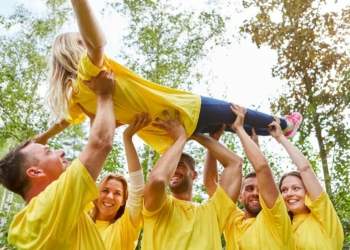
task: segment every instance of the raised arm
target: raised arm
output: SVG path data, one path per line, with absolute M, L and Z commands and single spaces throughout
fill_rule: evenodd
M 235 202 L 236 202 L 239 194 L 241 185 L 242 177 L 242 160 L 240 157 L 223 145 L 216 140 L 201 133 L 198 133 L 190 137 L 208 149 L 214 158 L 216 159 L 223 165 L 224 169 L 221 175 L 219 183 L 225 191 L 230 198 Z
M 88 0 L 71 0 L 72 5 L 74 10 L 78 25 L 80 34 L 84 42 L 87 49 L 88 56 L 89 56 L 93 64 L 97 67 L 101 67 L 103 63 L 104 48 L 106 43 L 106 39 L 103 31 L 97 20 L 91 7 Z
M 79 156 L 79 158 L 90 174 L 93 179 L 96 180 L 102 169 L 106 159 L 113 146 L 114 133 L 115 129 L 115 118 L 114 114 L 112 96 L 114 92 L 114 76 L 113 72 L 101 71 L 97 76 L 92 78 L 90 82 L 87 82 L 88 87 L 97 94 L 97 110 L 95 118 L 91 128 L 87 145 Z
M 215 193 L 218 183 L 218 172 L 217 161 L 210 151 L 211 150 L 207 150 L 206 154 L 205 163 L 204 161 L 203 181 L 204 185 L 209 196 L 210 198 Z M 226 127 L 225 123 L 219 130 L 214 133 L 208 135 L 218 141 Z
M 63 131 L 70 126 L 70 122 L 69 124 L 66 120 L 62 120 L 58 123 L 55 123 L 50 126 L 50 128 L 43 133 L 36 135 L 33 139 L 35 143 L 39 143 L 45 145 L 46 145 L 49 139 Z
M 141 212 L 143 199 L 142 199 L 144 184 L 143 174 L 141 166 L 138 155 L 132 140 L 133 135 L 143 128 L 149 125 L 151 121 L 147 113 L 142 113 L 139 115 L 135 115 L 130 125 L 124 130 L 123 137 L 124 144 L 130 180 L 130 184 L 129 195 L 128 200 L 126 205 L 128 209 L 129 213 L 130 220 L 134 227 L 135 228 L 141 227 L 142 223 L 142 216 Z
M 236 132 L 240 139 L 246 154 L 254 169 L 256 173 L 257 177 L 259 192 L 265 203 L 268 208 L 273 208 L 278 197 L 279 193 L 277 185 L 275 183 L 272 172 L 269 166 L 266 158 L 254 141 L 248 136 L 243 127 L 244 117 L 246 110 L 242 107 L 232 104 L 231 109 L 237 116 L 237 117 L 234 123 L 230 125 L 232 129 Z
M 179 113 L 177 110 L 175 113 L 175 120 L 171 119 L 166 111 L 163 111 L 167 121 L 163 121 L 159 119 L 157 119 L 158 124 L 153 125 L 168 132 L 169 136 L 173 138 L 174 142 L 161 157 L 158 161 L 153 168 L 147 181 L 144 190 L 144 202 L 145 208 L 149 211 L 154 211 L 158 209 L 166 198 L 166 190 L 169 183 L 175 172 L 187 139 L 187 135 L 185 129 L 181 124 L 179 120 Z
M 283 134 L 280 125 L 275 121 L 269 125 L 269 131 L 271 135 L 275 138 L 277 142 L 281 143 L 286 150 L 292 160 L 297 167 L 301 175 L 304 184 L 306 189 L 309 194 L 311 200 L 314 201 L 319 197 L 323 190 L 323 189 L 314 172 L 309 162 L 306 158 Z

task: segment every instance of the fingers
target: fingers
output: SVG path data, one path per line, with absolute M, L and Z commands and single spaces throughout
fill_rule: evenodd
M 272 116 L 277 123 L 280 124 L 280 118 L 274 115 L 272 115 Z
M 252 136 L 257 136 L 254 128 L 251 129 L 252 133 Z
M 226 124 L 223 124 L 220 129 L 213 133 L 209 133 L 209 136 L 215 139 L 215 140 L 219 140 L 222 134 L 226 128 Z

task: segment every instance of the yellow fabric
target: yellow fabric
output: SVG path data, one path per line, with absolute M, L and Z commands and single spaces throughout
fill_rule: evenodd
M 83 80 L 90 80 L 92 76 L 96 76 L 100 71 L 107 70 L 112 70 L 115 74 L 116 83 L 115 92 L 113 99 L 116 120 L 123 124 L 130 124 L 135 114 L 146 112 L 149 114 L 153 121 L 158 117 L 164 120 L 162 110 L 167 110 L 174 119 L 175 109 L 179 110 L 180 114 L 180 119 L 186 130 L 188 136 L 192 135 L 196 127 L 199 116 L 201 101 L 200 96 L 183 91 L 173 89 L 156 84 L 148 81 L 104 55 L 104 64 L 100 69 L 93 65 L 89 57 L 85 53 L 79 62 L 78 77 L 76 81 L 73 85 L 73 91 L 69 103 L 69 112 L 66 118 L 67 121 L 74 124 L 84 121 L 86 117 L 79 106 L 78 103 L 84 107 L 89 112 L 95 114 L 97 101 L 96 95 L 83 83 Z M 158 152 L 163 153 L 173 142 L 166 132 L 151 125 L 149 125 L 137 133 L 139 137 Z
M 95 249 L 104 250 L 105 248 L 102 239 L 96 227 L 91 219 L 84 210 L 87 204 L 98 197 L 98 191 L 95 183 L 79 159 L 75 159 L 59 179 L 52 183 L 42 192 L 38 196 L 33 198 L 25 208 L 15 216 L 9 231 L 9 242 L 14 245 L 20 250 L 28 249 L 33 250 L 97 250 Z
M 323 191 L 319 197 L 313 202 L 310 199 L 308 195 L 305 200 L 305 204 L 311 211 L 309 214 L 297 215 L 293 217 L 293 223 L 292 227 L 293 231 L 295 245 L 294 249 L 303 250 L 338 250 L 342 249 L 344 237 L 342 226 L 334 208 L 327 194 Z
M 273 250 L 284 249 L 293 249 L 293 241 L 290 217 L 288 215 L 287 210 L 281 195 L 279 195 L 273 208 L 268 209 L 260 195 L 259 200 L 262 207 L 261 211 L 256 218 L 251 218 L 244 221 L 244 212 L 243 212 L 237 208 L 231 215 L 228 222 L 225 227 L 224 233 L 226 241 L 226 250 L 234 250 L 238 249 L 242 250 L 269 249 Z
M 205 249 L 216 250 L 222 250 L 221 241 L 221 235 L 227 219 L 234 209 L 235 205 L 222 188 L 219 186 L 211 199 L 200 205 L 196 205 L 191 202 L 177 199 L 171 196 L 167 197 L 159 209 L 153 212 L 149 212 L 143 206 L 144 229 L 143 233 L 142 246 L 143 250 L 193 250 Z
M 137 244 L 137 242 L 142 225 L 142 221 L 140 221 L 136 229 L 132 225 L 129 218 L 129 214 L 126 208 L 124 213 L 118 220 L 111 224 L 105 221 L 96 221 L 96 225 L 98 228 L 104 242 L 105 246 L 107 250 L 134 250 Z

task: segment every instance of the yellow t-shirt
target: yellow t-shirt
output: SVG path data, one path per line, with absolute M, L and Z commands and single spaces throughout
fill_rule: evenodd
M 84 210 L 87 204 L 98 197 L 98 191 L 95 183 L 79 159 L 75 159 L 72 163 L 60 177 L 59 179 L 53 182 L 42 192 L 38 196 L 34 197 L 26 207 L 14 217 L 13 221 L 10 227 L 8 241 L 20 250 L 78 250 L 82 249 L 87 250 L 105 249 L 102 239 L 94 223 Z
M 175 115 L 175 109 L 179 110 L 180 114 L 180 119 L 186 130 L 188 136 L 192 135 L 197 125 L 200 110 L 201 102 L 200 96 L 183 91 L 173 89 L 153 83 L 148 81 L 104 55 L 103 67 L 99 68 L 95 67 L 85 52 L 79 63 L 78 76 L 76 81 L 73 85 L 73 91 L 69 103 L 69 112 L 66 118 L 67 121 L 74 124 L 80 123 L 86 119 L 85 115 L 82 111 L 78 104 L 82 105 L 88 112 L 96 114 L 97 97 L 83 82 L 83 80 L 90 80 L 92 76 L 96 76 L 101 70 L 112 70 L 115 74 L 116 84 L 114 97 L 113 97 L 115 117 L 121 123 L 126 124 L 130 124 L 135 114 L 139 114 L 144 111 L 149 114 L 153 121 L 158 117 L 165 120 L 162 111 L 167 110 L 173 119 Z M 140 138 L 157 151 L 161 153 L 165 152 L 168 147 L 173 144 L 173 139 L 169 137 L 165 131 L 150 125 L 141 130 L 137 133 Z
M 291 250 L 293 247 L 293 241 L 290 217 L 288 215 L 287 210 L 281 195 L 279 195 L 273 208 L 268 210 L 261 196 L 259 196 L 259 200 L 262 207 L 261 211 L 256 218 L 251 218 L 244 221 L 244 212 L 243 212 L 237 208 L 231 215 L 228 222 L 225 227 L 224 232 L 226 243 L 226 250 L 233 250 L 239 249 L 244 250 L 252 250 L 259 249 L 268 250 L 287 249 Z
M 104 243 L 107 250 L 134 250 L 137 244 L 137 242 L 142 225 L 142 221 L 140 221 L 139 226 L 136 228 L 133 227 L 131 222 L 130 222 L 128 210 L 126 208 L 124 213 L 118 220 L 111 224 L 107 221 L 97 221 L 95 222 L 98 229 L 101 234 Z
M 142 250 L 197 250 L 201 249 L 222 250 L 221 239 L 221 235 L 225 224 L 229 216 L 235 208 L 235 204 L 228 196 L 221 186 L 219 186 L 212 198 L 200 205 L 196 205 L 191 202 L 177 199 L 171 196 L 167 197 L 159 209 L 153 212 L 149 212 L 143 206 L 144 229 L 143 233 L 142 246 Z
M 310 199 L 308 195 L 306 196 L 305 203 L 311 212 L 309 214 L 305 214 L 293 216 L 292 228 L 294 237 L 295 247 L 294 249 L 303 250 L 338 250 L 342 249 L 344 237 L 342 226 L 334 208 L 327 194 L 323 191 L 319 197 L 313 202 Z

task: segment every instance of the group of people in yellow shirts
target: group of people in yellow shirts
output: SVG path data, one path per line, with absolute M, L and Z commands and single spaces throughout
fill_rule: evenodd
M 135 249 L 142 228 L 141 249 L 157 250 L 172 249 L 197 250 L 201 249 L 216 250 L 222 249 L 221 234 L 225 235 L 226 249 L 342 249 L 344 238 L 341 223 L 327 194 L 323 189 L 307 159 L 288 139 L 294 137 L 303 118 L 298 112 L 282 117 L 273 116 L 245 108 L 235 104 L 165 87 L 148 81 L 104 55 L 105 37 L 87 0 L 71 0 L 78 24 L 79 33 L 65 33 L 57 36 L 53 44 L 50 65 L 47 101 L 52 110 L 55 123 L 46 131 L 23 143 L 11 151 L 0 160 L 0 181 L 4 187 L 22 196 L 27 206 L 16 215 L 11 225 L 8 238 L 10 243 L 21 249 L 94 250 Z M 64 150 L 53 151 L 45 145 L 49 139 L 69 126 L 84 121 L 88 116 L 91 124 L 88 143 L 81 153 L 71 164 L 66 160 Z M 298 170 L 285 174 L 277 186 L 267 160 L 257 144 L 251 139 L 252 135 L 272 136 L 284 147 Z M 111 173 L 104 176 L 96 187 L 96 181 L 112 148 L 115 128 L 128 123 L 123 135 L 130 185 L 123 175 Z M 183 151 L 188 140 L 194 140 L 207 149 L 204 170 L 203 181 L 210 198 L 200 205 L 193 203 L 192 189 L 194 180 L 198 177 L 194 158 Z M 161 155 L 145 183 L 141 166 L 132 138 L 136 134 Z M 254 170 L 242 179 L 242 158 L 218 141 L 224 131 L 236 133 Z M 243 212 L 236 206 L 239 199 L 245 207 Z M 224 167 L 219 178 L 217 160 Z M 172 194 L 167 195 L 167 186 Z

